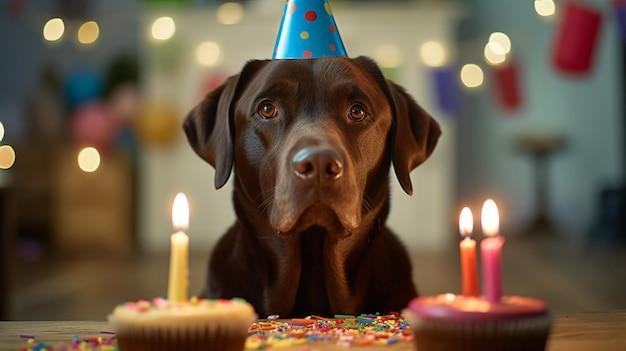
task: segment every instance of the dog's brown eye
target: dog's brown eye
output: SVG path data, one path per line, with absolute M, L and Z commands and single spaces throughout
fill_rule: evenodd
M 267 119 L 275 118 L 278 114 L 278 110 L 273 104 L 268 102 L 263 102 L 259 107 L 258 112 L 261 117 Z
M 353 120 L 359 121 L 363 120 L 366 116 L 366 113 L 364 109 L 361 105 L 357 104 L 355 105 L 354 105 L 350 108 L 349 113 L 350 118 L 355 119 Z

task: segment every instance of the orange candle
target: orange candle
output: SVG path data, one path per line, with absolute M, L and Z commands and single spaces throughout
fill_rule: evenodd
M 461 236 L 465 238 L 459 243 L 461 259 L 462 292 L 463 295 L 468 296 L 477 296 L 479 292 L 476 257 L 476 241 L 471 238 L 473 227 L 473 218 L 471 210 L 465 206 L 461 212 L 459 220 L 459 229 Z

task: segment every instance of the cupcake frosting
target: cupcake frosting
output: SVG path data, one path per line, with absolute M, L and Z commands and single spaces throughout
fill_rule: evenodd
M 190 329 L 197 328 L 206 328 L 214 325 L 222 328 L 231 326 L 238 329 L 243 325 L 250 325 L 256 320 L 257 316 L 252 306 L 243 299 L 200 299 L 193 297 L 183 303 L 170 303 L 167 299 L 159 298 L 123 303 L 117 306 L 109 316 L 109 321 L 114 325 L 122 325 L 129 327 L 134 325 L 146 328 L 155 327 L 161 328 L 165 327 Z
M 407 307 L 408 311 L 422 318 L 484 321 L 503 320 L 527 317 L 544 315 L 548 313 L 547 305 L 542 301 L 530 298 L 517 296 L 503 296 L 500 302 L 496 303 L 492 303 L 488 302 L 481 297 L 466 296 L 451 294 L 442 294 L 438 295 L 417 298 L 412 300 Z

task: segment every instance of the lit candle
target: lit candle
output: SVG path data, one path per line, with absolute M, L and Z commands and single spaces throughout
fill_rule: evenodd
M 501 250 L 504 243 L 504 238 L 498 234 L 499 230 L 499 216 L 497 207 L 495 203 L 492 199 L 487 199 L 484 203 L 482 208 L 481 221 L 483 233 L 485 237 L 481 243 L 483 282 L 483 293 L 487 301 L 493 303 L 499 302 L 502 295 L 501 272 Z
M 471 210 L 465 206 L 461 212 L 459 219 L 459 230 L 461 235 L 464 239 L 460 241 L 459 245 L 461 258 L 462 290 L 462 294 L 466 296 L 476 296 L 479 294 L 477 269 L 476 262 L 476 242 L 471 237 L 473 229 L 473 218 Z
M 171 235 L 170 242 L 171 245 L 168 290 L 168 300 L 171 302 L 184 302 L 187 298 L 189 269 L 188 268 L 188 249 L 189 239 L 185 231 L 188 227 L 189 219 L 189 210 L 187 198 L 183 193 L 178 193 L 175 198 L 172 210 L 172 221 L 175 232 Z

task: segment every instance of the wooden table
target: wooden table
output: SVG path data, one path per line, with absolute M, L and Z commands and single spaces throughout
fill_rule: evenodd
M 626 311 L 616 311 L 618 312 L 593 313 L 557 316 L 550 335 L 547 348 L 548 351 L 620 351 L 626 350 Z M 34 334 L 37 341 L 55 345 L 61 342 L 69 343 L 75 334 L 82 338 L 102 336 L 99 332 L 109 330 L 107 323 L 100 321 L 88 321 L 84 322 L 0 322 L 0 351 L 14 351 L 27 344 L 20 338 L 20 334 Z M 375 351 L 413 351 L 416 347 L 411 343 L 399 343 L 391 346 L 375 347 L 361 347 L 357 349 Z M 314 349 L 321 351 L 329 351 L 346 350 L 346 348 L 330 344 L 315 343 Z M 303 347 L 297 346 L 289 349 L 283 348 L 279 350 L 285 351 L 301 351 Z

